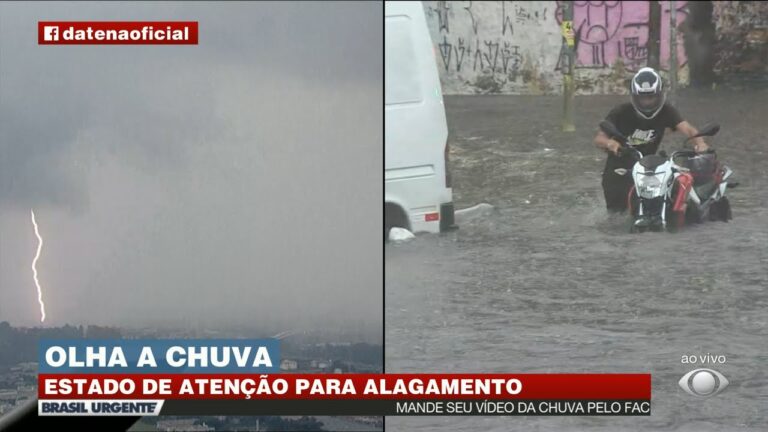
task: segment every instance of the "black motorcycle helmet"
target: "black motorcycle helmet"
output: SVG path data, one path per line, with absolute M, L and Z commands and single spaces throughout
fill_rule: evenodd
M 665 93 L 662 86 L 662 80 L 658 73 L 653 69 L 649 67 L 644 67 L 637 72 L 632 79 L 631 84 L 631 101 L 634 108 L 638 115 L 649 120 L 655 117 L 661 110 L 665 102 Z

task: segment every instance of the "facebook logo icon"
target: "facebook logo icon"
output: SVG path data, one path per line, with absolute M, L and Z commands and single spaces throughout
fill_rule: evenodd
M 43 28 L 43 32 L 44 40 L 47 41 L 58 41 L 59 39 L 59 27 L 57 26 L 44 26 Z

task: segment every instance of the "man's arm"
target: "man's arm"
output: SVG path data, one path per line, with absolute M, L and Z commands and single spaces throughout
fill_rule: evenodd
M 613 154 L 618 156 L 618 152 L 620 148 L 620 144 L 616 141 L 608 136 L 601 130 L 599 130 L 593 141 L 595 146 L 605 151 Z
M 675 126 L 675 130 L 680 132 L 690 138 L 697 134 L 698 134 L 698 130 L 694 127 L 687 121 L 683 120 Z M 704 142 L 703 137 L 692 138 L 692 141 L 694 145 L 694 150 L 697 152 L 703 152 L 709 149 L 708 145 Z

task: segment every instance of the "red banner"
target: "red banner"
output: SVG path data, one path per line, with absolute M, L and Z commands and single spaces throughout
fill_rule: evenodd
M 651 374 L 272 374 L 268 375 L 222 374 L 39 374 L 38 379 L 38 394 L 40 399 L 304 399 L 348 400 L 379 399 L 404 400 L 451 400 L 481 399 L 496 400 L 651 400 Z
M 38 45 L 62 45 L 105 44 L 114 45 L 119 44 L 140 45 L 151 45 L 155 44 L 166 45 L 198 45 L 198 22 L 194 21 L 39 21 L 38 26 Z

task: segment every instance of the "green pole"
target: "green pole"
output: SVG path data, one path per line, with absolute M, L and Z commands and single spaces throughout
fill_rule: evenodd
M 575 60 L 574 45 L 573 16 L 573 1 L 566 1 L 564 4 L 562 28 L 563 38 L 563 47 L 567 60 L 567 64 L 562 68 L 563 74 L 563 83 L 564 105 L 562 128 L 563 131 L 570 132 L 575 131 L 575 127 L 573 119 L 573 103 L 575 87 L 574 78 L 574 64 Z

